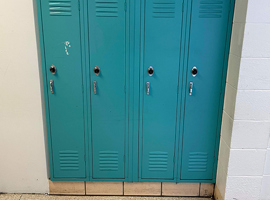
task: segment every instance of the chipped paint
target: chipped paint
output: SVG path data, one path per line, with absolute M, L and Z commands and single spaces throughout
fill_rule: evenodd
M 71 46 L 69 41 L 65 41 L 67 42 L 64 42 L 65 46 L 65 49 L 66 55 L 69 55 L 68 48 L 72 47 Z

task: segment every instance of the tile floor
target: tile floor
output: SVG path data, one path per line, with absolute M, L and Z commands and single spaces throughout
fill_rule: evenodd
M 143 200 L 214 200 L 210 198 L 201 198 L 175 197 L 142 197 L 114 196 L 65 196 L 47 195 L 43 195 L 25 194 L 0 194 L 0 200 L 48 200 L 136 200 L 134 199 Z

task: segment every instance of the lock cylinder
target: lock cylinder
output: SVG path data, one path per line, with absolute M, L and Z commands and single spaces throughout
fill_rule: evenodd
M 195 77 L 196 77 L 197 73 L 198 73 L 198 69 L 194 66 L 191 71 L 192 76 Z
M 52 74 L 54 75 L 56 72 L 56 67 L 53 65 L 51 65 L 50 69 L 49 69 Z
M 147 71 L 149 75 L 149 76 L 153 76 L 154 72 L 154 70 L 152 66 L 150 66 Z
M 94 73 L 98 76 L 100 73 L 100 68 L 97 66 L 95 66 L 94 71 Z

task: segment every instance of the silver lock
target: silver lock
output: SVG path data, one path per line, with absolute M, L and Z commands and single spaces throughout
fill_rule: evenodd
M 153 76 L 154 72 L 154 70 L 152 66 L 150 66 L 147 70 L 147 71 L 149 75 L 149 76 Z
M 96 65 L 94 68 L 94 72 L 96 75 L 97 77 L 100 73 L 100 68 Z
M 55 65 L 51 65 L 49 71 L 50 69 L 50 72 L 54 75 L 56 72 L 57 71 Z
M 195 77 L 196 77 L 197 73 L 198 73 L 198 68 L 197 70 L 196 66 L 194 66 L 191 71 L 192 76 Z

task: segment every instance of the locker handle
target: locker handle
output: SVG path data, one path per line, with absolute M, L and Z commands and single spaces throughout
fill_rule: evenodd
M 54 81 L 52 80 L 50 80 L 50 90 L 53 95 L 54 91 L 54 87 L 53 89 L 54 85 Z
M 189 85 L 189 95 L 191 96 L 193 92 L 193 84 L 194 86 L 193 82 L 190 82 Z
M 150 82 L 146 82 L 146 92 L 148 96 L 150 92 Z
M 95 94 L 97 94 L 97 82 L 95 81 L 93 81 L 94 93 Z

